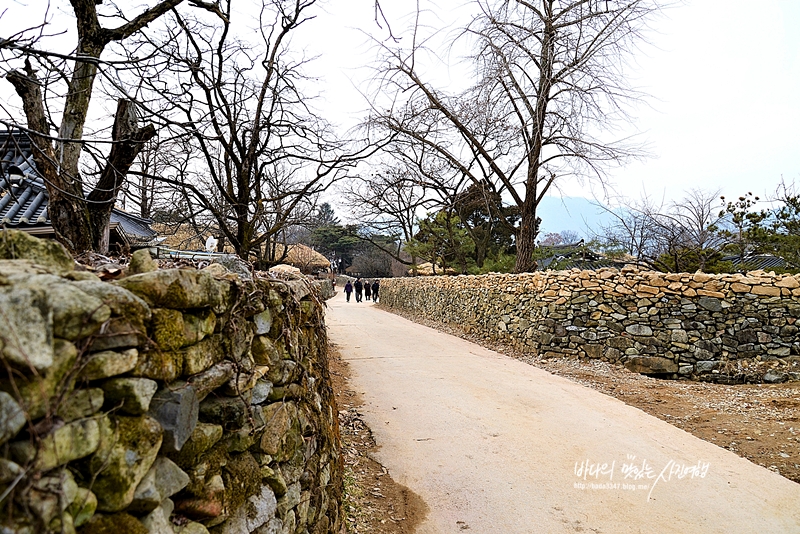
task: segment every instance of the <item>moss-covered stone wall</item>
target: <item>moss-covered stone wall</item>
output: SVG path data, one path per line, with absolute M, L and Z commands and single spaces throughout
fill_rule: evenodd
M 387 306 L 411 311 L 457 326 L 474 335 L 511 345 L 519 350 L 544 357 L 579 357 L 620 363 L 637 372 L 675 378 L 680 377 L 728 383 L 800 380 L 800 277 L 755 271 L 746 274 L 662 273 L 629 268 L 592 271 L 549 271 L 515 275 L 452 276 L 388 279 L 381 282 L 381 302 Z
M 3 452 L 0 462 L 0 531 L 9 533 L 70 532 L 95 533 L 248 533 L 293 534 L 340 532 L 342 479 L 337 419 L 327 366 L 327 347 L 320 288 L 305 279 L 277 280 L 265 276 L 247 280 L 216 263 L 205 269 L 158 269 L 145 251 L 136 254 L 125 276 L 110 283 L 79 267 L 59 245 L 5 230 L 0 233 L 0 259 L 0 279 L 0 442 Z

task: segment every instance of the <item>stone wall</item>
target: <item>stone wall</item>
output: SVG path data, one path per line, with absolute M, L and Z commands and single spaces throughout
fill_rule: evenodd
M 340 532 L 342 479 L 337 420 L 327 366 L 327 344 L 320 291 L 304 279 L 282 281 L 267 278 L 245 279 L 216 263 L 205 269 L 158 269 L 145 251 L 135 254 L 125 278 L 105 283 L 91 272 L 76 270 L 73 260 L 59 245 L 15 232 L 0 232 L 0 258 L 28 258 L 0 260 L 0 347 L 3 365 L 0 382 L 0 440 L 4 444 L 0 467 L 0 499 L 4 505 L 0 528 L 3 533 L 73 532 L 96 533 L 235 533 L 290 534 Z
M 762 381 L 777 382 L 800 378 L 800 343 L 797 321 L 800 316 L 800 277 L 755 271 L 745 274 L 668 274 L 628 268 L 591 271 L 549 271 L 517 275 L 496 275 L 383 279 L 380 298 L 384 305 L 418 313 L 457 326 L 474 335 L 512 345 L 517 349 L 546 357 L 581 357 L 625 364 L 629 369 L 649 374 L 726 382 Z

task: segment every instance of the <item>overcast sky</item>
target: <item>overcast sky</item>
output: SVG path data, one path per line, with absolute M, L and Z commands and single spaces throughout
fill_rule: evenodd
M 800 181 L 800 0 L 686 0 L 681 6 L 670 9 L 656 24 L 646 53 L 637 54 L 634 84 L 652 95 L 651 107 L 641 107 L 632 132 L 640 132 L 649 145 L 654 158 L 610 171 L 611 185 L 620 193 L 635 198 L 645 193 L 658 198 L 679 199 L 689 188 L 718 189 L 730 197 L 749 191 L 762 195 L 772 193 L 781 179 Z M 364 89 L 374 54 L 363 31 L 385 38 L 387 27 L 379 28 L 374 19 L 374 0 L 324 0 L 324 10 L 294 40 L 319 57 L 309 68 L 322 76 L 317 90 L 323 97 L 316 105 L 331 119 L 344 125 L 352 124 L 366 106 L 357 89 Z M 419 0 L 426 13 L 422 21 L 432 29 L 445 28 L 463 19 L 465 0 Z M 17 28 L 20 14 L 31 13 L 22 20 L 37 20 L 46 0 L 15 0 L 10 4 L 14 13 L 0 20 L 0 37 Z M 407 15 L 416 3 L 411 0 L 382 0 L 393 31 L 400 36 L 408 22 Z M 563 183 L 565 195 L 593 197 L 593 190 L 577 183 Z M 459 67 L 439 72 L 440 80 L 458 79 Z M 3 79 L 0 98 L 9 98 L 10 85 Z M 244 10 L 256 1 L 237 4 Z M 56 14 L 63 27 L 70 23 Z
M 637 198 L 645 192 L 656 198 L 679 199 L 687 189 L 700 188 L 737 196 L 748 191 L 763 195 L 773 192 L 782 178 L 800 181 L 800 0 L 691 0 L 668 10 L 651 35 L 652 45 L 636 57 L 635 85 L 652 95 L 651 107 L 641 106 L 632 132 L 640 132 L 649 144 L 653 158 L 611 171 L 611 185 L 621 194 Z M 373 55 L 361 31 L 385 36 L 373 21 L 372 0 L 328 0 L 327 13 L 315 21 L 311 49 L 323 54 L 315 68 L 326 73 L 322 89 L 337 120 L 345 123 L 347 111 L 354 114 L 365 107 L 353 85 L 363 87 L 366 72 L 358 68 L 370 62 Z M 453 23 L 464 0 L 421 1 L 432 9 L 425 18 L 429 25 Z M 394 30 L 399 33 L 404 26 L 398 1 L 384 2 Z M 591 197 L 594 193 L 586 186 L 571 182 L 563 189 L 566 195 Z M 408 0 L 401 3 L 410 9 L 414 3 Z

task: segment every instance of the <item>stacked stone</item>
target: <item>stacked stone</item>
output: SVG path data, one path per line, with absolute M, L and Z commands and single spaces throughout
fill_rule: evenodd
M 7 372 L 0 382 L 0 433 L 6 453 L 0 461 L 0 490 L 12 513 L 1 518 L 3 532 L 32 532 L 285 533 L 338 532 L 340 527 L 341 466 L 338 454 L 337 422 L 327 369 L 327 346 L 319 291 L 306 281 L 244 280 L 216 264 L 205 270 L 185 269 L 158 270 L 146 251 L 136 253 L 126 277 L 109 284 L 86 271 L 75 271 L 73 259 L 59 246 L 8 231 L 0 248 L 0 257 L 29 258 L 0 261 L 0 347 Z
M 762 381 L 775 382 L 800 379 L 800 341 L 796 324 L 800 314 L 800 277 L 755 271 L 746 274 L 662 273 L 628 268 L 591 271 L 548 271 L 517 275 L 498 275 L 388 279 L 382 285 L 382 304 L 421 313 L 461 327 L 471 333 L 547 357 L 574 357 L 598 359 L 623 364 L 635 371 L 649 374 L 724 382 Z

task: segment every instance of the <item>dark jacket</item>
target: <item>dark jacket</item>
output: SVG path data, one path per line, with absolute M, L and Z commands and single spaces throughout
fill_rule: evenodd
M 377 297 L 379 294 L 379 284 L 376 280 L 372 285 L 371 288 L 373 296 Z
M 354 285 L 356 293 L 361 293 L 363 289 L 363 285 L 362 282 L 357 280 Z
M 353 287 L 351 283 L 349 281 L 345 284 L 344 289 L 344 290 L 346 293 L 350 293 L 353 291 Z

